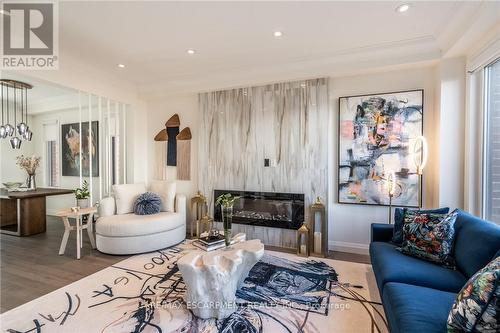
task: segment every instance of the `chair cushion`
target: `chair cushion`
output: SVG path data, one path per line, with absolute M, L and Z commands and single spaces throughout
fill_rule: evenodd
M 455 267 L 454 259 L 452 255 L 453 244 L 455 232 L 454 226 L 458 212 L 455 211 L 447 215 L 430 213 L 421 213 L 407 210 L 404 217 L 403 232 L 403 242 L 400 248 L 402 252 L 421 259 L 430 261 L 450 267 Z
M 151 182 L 150 187 L 150 191 L 157 194 L 161 197 L 162 203 L 161 212 L 175 212 L 175 206 L 176 182 L 155 180 Z
M 380 291 L 385 290 L 385 284 L 389 282 L 397 282 L 432 288 L 457 293 L 463 286 L 466 283 L 467 279 L 461 272 L 443 267 L 436 264 L 406 255 L 397 250 L 395 245 L 384 242 L 372 242 L 370 245 L 370 252 L 372 263 L 378 286 Z
M 447 328 L 449 333 L 456 332 L 500 332 L 500 258 L 496 258 L 472 277 L 469 280 L 459 293 L 448 316 Z
M 448 315 L 457 294 L 449 292 L 418 286 L 392 282 L 385 285 L 382 297 L 386 316 L 388 320 L 391 333 L 441 333 L 446 332 L 446 323 Z
M 469 214 L 459 210 L 455 226 L 456 234 L 454 246 L 454 255 L 457 267 L 462 271 L 467 278 L 469 278 L 482 268 L 486 266 L 500 249 L 500 226 Z
M 102 217 L 97 220 L 96 227 L 96 233 L 103 236 L 114 237 L 123 237 L 132 236 L 147 235 L 175 229 L 184 225 L 185 221 L 183 216 L 179 213 L 165 212 L 161 212 L 153 215 L 143 215 L 127 214 Z
M 137 184 L 125 184 L 113 185 L 113 191 L 116 203 L 116 215 L 131 213 L 134 211 L 134 204 L 138 196 L 147 191 L 144 183 L 139 183 Z
M 404 213 L 410 209 L 404 208 L 396 208 L 394 214 L 394 231 L 392 239 L 392 242 L 399 245 L 403 242 L 403 225 Z M 413 210 L 423 214 L 427 213 L 444 214 L 449 214 L 449 207 L 445 207 L 443 208 L 434 209 L 426 210 Z

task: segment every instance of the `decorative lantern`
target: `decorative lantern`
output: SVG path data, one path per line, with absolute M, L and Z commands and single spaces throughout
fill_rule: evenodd
M 309 256 L 309 230 L 306 223 L 304 222 L 301 227 L 297 230 L 297 254 L 298 256 L 307 257 Z
M 191 222 L 191 238 L 196 237 L 198 239 L 201 233 L 200 230 L 200 220 L 206 215 L 208 210 L 206 198 L 199 190 L 196 195 L 191 199 L 191 209 L 194 215 L 194 219 Z
M 200 225 L 198 238 L 200 238 L 202 234 L 206 232 L 208 237 L 209 236 L 212 234 L 213 224 L 214 220 L 206 214 L 200 219 L 199 224 Z
M 312 256 L 325 257 L 327 256 L 328 238 L 327 223 L 326 219 L 325 206 L 321 201 L 320 197 L 317 197 L 316 202 L 310 206 L 310 234 L 311 254 Z

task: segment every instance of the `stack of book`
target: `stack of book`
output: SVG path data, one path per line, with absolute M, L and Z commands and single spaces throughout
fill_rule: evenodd
M 219 234 L 215 236 L 203 237 L 194 241 L 193 242 L 192 244 L 198 248 L 203 250 L 206 251 L 211 251 L 219 249 L 225 247 L 225 243 L 224 236 L 220 234 Z

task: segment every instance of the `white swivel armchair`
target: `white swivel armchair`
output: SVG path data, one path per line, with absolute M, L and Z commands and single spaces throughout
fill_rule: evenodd
M 97 249 L 103 253 L 123 255 L 149 252 L 173 246 L 183 241 L 186 236 L 186 196 L 175 193 L 175 183 L 163 181 L 155 181 L 151 184 L 150 191 L 159 194 L 162 199 L 162 208 L 160 213 L 149 215 L 134 215 L 133 210 L 134 202 L 138 195 L 146 192 L 146 184 L 135 184 L 113 185 L 114 196 L 105 198 L 100 201 L 99 214 L 96 224 L 96 241 Z

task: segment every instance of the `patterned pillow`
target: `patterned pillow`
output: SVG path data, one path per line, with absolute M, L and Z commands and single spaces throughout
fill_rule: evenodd
M 500 257 L 495 258 L 485 267 L 472 276 L 458 294 L 454 304 L 449 314 L 447 322 L 447 330 L 449 333 L 462 332 L 500 332 Z
M 154 214 L 159 213 L 162 205 L 162 202 L 160 196 L 154 193 L 150 192 L 146 192 L 140 195 L 139 195 L 134 204 L 134 213 L 138 215 L 150 215 Z
M 408 208 L 395 208 L 394 215 L 394 226 L 393 233 L 392 242 L 398 245 L 401 245 L 403 241 L 403 229 L 402 231 L 404 220 L 404 215 Z M 449 207 L 440 208 L 427 210 L 414 209 L 414 211 L 418 212 L 421 214 L 425 213 L 444 214 L 449 214 Z
M 454 268 L 454 260 L 452 256 L 452 249 L 455 231 L 454 224 L 458 214 L 456 210 L 449 214 L 420 213 L 416 211 L 408 210 L 404 214 L 403 235 L 403 242 L 400 249 L 403 253 L 417 257 L 426 260 Z

